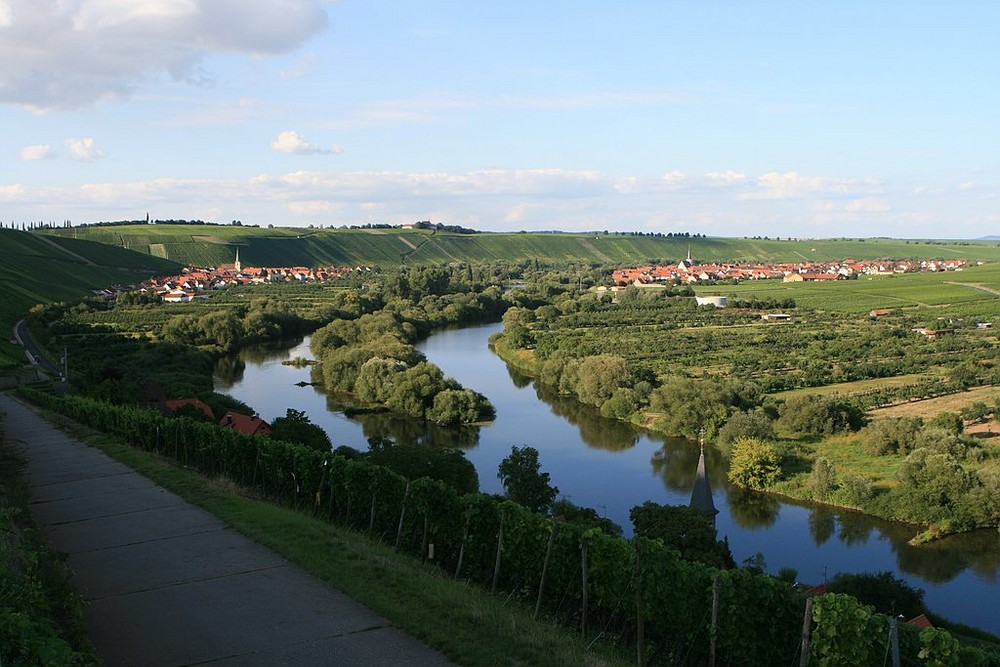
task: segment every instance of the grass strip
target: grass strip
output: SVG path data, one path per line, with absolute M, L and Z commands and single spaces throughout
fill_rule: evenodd
M 156 455 L 132 448 L 105 434 L 92 431 L 49 412 L 46 418 L 68 430 L 78 439 L 97 448 L 165 488 L 213 514 L 249 538 L 277 552 L 291 562 L 379 613 L 400 629 L 421 640 L 461 665 L 623 665 L 631 662 L 606 645 L 591 640 L 547 620 L 534 621 L 531 612 L 514 601 L 508 601 L 450 577 L 438 569 L 362 535 L 284 507 L 244 496 L 240 488 L 226 480 L 210 479 L 181 468 Z

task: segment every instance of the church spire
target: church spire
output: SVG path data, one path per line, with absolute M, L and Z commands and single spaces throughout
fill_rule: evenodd
M 240 272 L 242 267 L 241 268 L 241 263 L 239 257 L 239 249 L 237 246 L 236 251 L 236 255 L 234 265 L 236 272 Z
M 714 504 L 712 493 L 705 460 L 703 435 L 700 439 L 700 452 L 695 481 L 689 506 L 699 510 L 703 513 L 713 526 L 715 526 L 715 518 L 719 511 Z

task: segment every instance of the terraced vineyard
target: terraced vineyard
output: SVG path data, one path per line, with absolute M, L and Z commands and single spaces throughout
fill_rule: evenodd
M 14 323 L 38 303 L 76 299 L 89 294 L 94 289 L 137 282 L 157 273 L 175 272 L 180 266 L 172 262 L 86 240 L 44 236 L 0 228 L 0 281 L 4 286 L 3 298 L 0 302 L 0 325 L 8 334 L 0 339 L 0 367 L 18 365 L 24 361 L 23 353 L 8 342 L 9 335 Z
M 387 267 L 409 264 L 437 264 L 450 262 L 519 261 L 640 264 L 655 260 L 670 262 L 685 257 L 689 250 L 697 260 L 716 262 L 738 262 L 773 261 L 790 262 L 877 258 L 915 259 L 962 258 L 973 260 L 1000 260 L 1000 243 L 966 241 L 940 242 L 881 239 L 851 240 L 795 240 L 662 237 L 595 233 L 587 234 L 494 233 L 459 234 L 399 229 L 344 229 L 258 228 L 216 225 L 147 225 L 143 224 L 47 230 L 46 235 L 84 238 L 126 248 L 187 264 L 210 266 L 233 261 L 237 246 L 244 264 L 270 266 L 365 265 Z

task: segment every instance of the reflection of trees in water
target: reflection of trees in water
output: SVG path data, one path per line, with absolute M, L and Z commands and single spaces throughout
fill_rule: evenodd
M 245 372 L 245 362 L 239 356 L 233 355 L 227 355 L 218 359 L 215 365 L 213 372 L 214 376 L 226 384 L 230 386 L 242 380 Z
M 775 497 L 762 493 L 730 487 L 728 491 L 728 508 L 733 521 L 739 526 L 750 529 L 766 528 L 771 526 L 776 522 L 780 509 L 780 503 Z
M 849 546 L 859 544 L 864 544 L 868 542 L 873 526 L 870 519 L 861 514 L 852 512 L 846 512 L 838 515 L 839 523 L 838 539 L 843 543 Z
M 695 480 L 700 450 L 697 443 L 683 438 L 658 438 L 662 443 L 661 448 L 657 450 L 651 462 L 652 468 L 663 481 L 666 487 L 670 490 L 687 493 L 691 492 Z M 705 449 L 707 473 L 714 494 L 726 487 L 724 458 L 713 448 Z
M 582 403 L 574 398 L 559 395 L 556 391 L 549 387 L 536 382 L 535 387 L 538 398 L 550 406 L 551 412 L 578 427 L 581 439 L 590 447 L 612 451 L 617 451 L 630 448 L 638 442 L 640 435 L 637 429 L 623 421 L 602 417 L 595 407 Z
M 833 536 L 836 527 L 835 518 L 835 514 L 829 510 L 821 507 L 817 508 L 810 512 L 808 519 L 808 524 L 810 532 L 816 545 L 819 546 L 825 543 Z
M 445 427 L 432 423 L 426 423 L 396 415 L 386 411 L 376 412 L 351 414 L 350 418 L 360 423 L 366 439 L 377 438 L 384 438 L 403 445 L 425 444 L 446 448 L 470 449 L 478 445 L 479 441 L 480 426 L 465 426 Z M 343 406 L 337 403 L 332 397 L 328 397 L 328 408 L 333 409 L 337 405 L 342 410 Z
M 911 546 L 904 540 L 893 540 L 892 544 L 900 569 L 905 572 L 917 575 L 924 579 L 933 583 L 943 583 L 951 580 L 967 568 L 971 568 L 980 576 L 994 583 L 1000 563 L 1000 536 L 994 530 L 981 530 L 973 533 L 955 535 L 920 546 Z
M 245 362 L 261 364 L 268 360 L 278 357 L 289 358 L 289 351 L 299 345 L 303 341 L 302 337 L 295 339 L 250 345 L 241 349 L 238 356 Z
M 519 389 L 527 387 L 531 383 L 532 379 L 529 377 L 523 374 L 513 367 L 505 364 L 504 368 L 506 368 L 511 381 L 514 386 Z

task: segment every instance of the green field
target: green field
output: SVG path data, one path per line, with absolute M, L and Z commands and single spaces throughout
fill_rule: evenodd
M 746 299 L 752 297 L 782 300 L 790 298 L 795 300 L 796 306 L 849 313 L 865 313 L 874 309 L 901 309 L 911 311 L 924 309 L 929 318 L 945 317 L 954 318 L 976 315 L 997 317 L 1000 313 L 1000 264 L 986 264 L 969 268 L 960 272 L 936 273 L 913 273 L 888 276 L 862 276 L 855 280 L 820 282 L 785 283 L 778 280 L 748 281 L 738 285 L 699 286 L 694 289 L 700 295 L 724 295 Z
M 48 229 L 44 234 L 69 238 L 88 239 L 170 259 L 183 264 L 210 266 L 233 261 L 238 246 L 243 264 L 271 266 L 363 265 L 389 267 L 404 263 L 417 264 L 494 261 L 581 262 L 599 264 L 642 264 L 654 260 L 671 262 L 686 256 L 690 247 L 693 258 L 707 262 L 790 262 L 853 259 L 911 259 L 962 258 L 972 260 L 1000 261 L 1000 244 L 993 242 L 959 241 L 911 241 L 888 239 L 772 240 L 766 239 L 654 237 L 596 233 L 588 234 L 493 233 L 462 234 L 396 229 L 358 230 L 339 229 L 263 228 L 217 225 L 137 225 Z
M 52 238 L 14 230 L 0 229 L 0 282 L 3 286 L 4 297 L 0 302 L 0 327 L 5 332 L 0 347 L 0 368 L 20 365 L 24 360 L 23 352 L 9 342 L 13 325 L 35 304 L 76 299 L 90 294 L 91 290 L 109 287 L 118 284 L 131 284 L 159 273 L 176 271 L 179 267 L 176 263 L 85 240 Z

